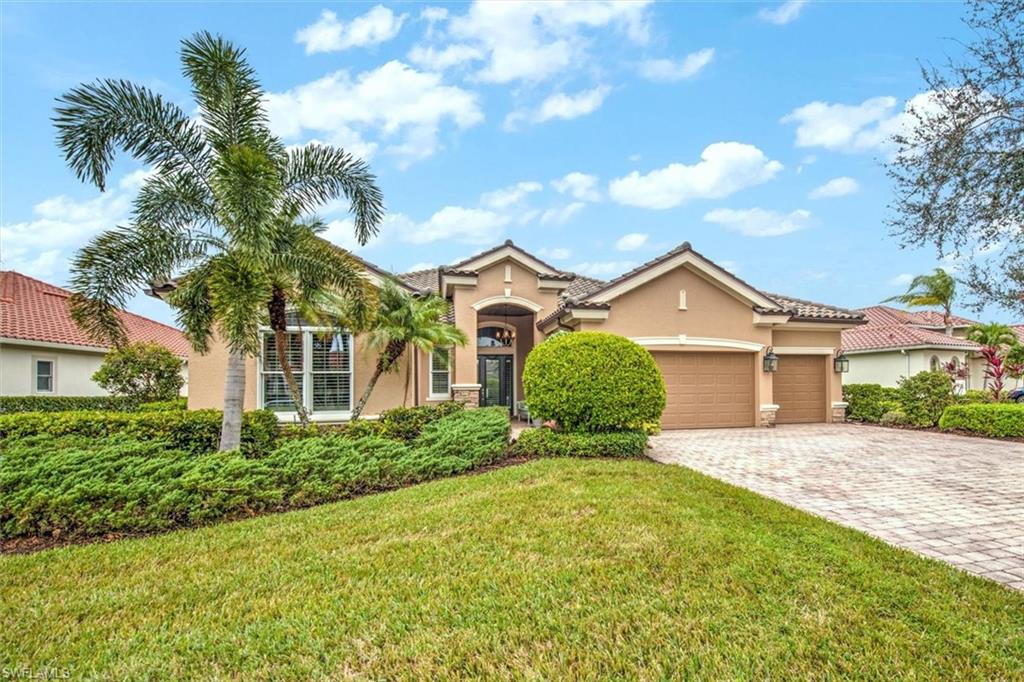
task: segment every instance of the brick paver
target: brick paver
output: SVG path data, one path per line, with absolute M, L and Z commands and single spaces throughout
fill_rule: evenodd
M 928 432 L 917 432 L 858 425 L 785 425 L 772 429 L 761 428 L 667 431 L 652 439 L 652 458 L 665 463 L 680 464 L 869 534 L 1019 590 L 1024 590 L 1024 445 Z

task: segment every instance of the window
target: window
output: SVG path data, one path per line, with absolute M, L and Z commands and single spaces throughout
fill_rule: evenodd
M 35 360 L 35 393 L 54 393 L 54 368 L 55 362 L 52 360 Z
M 287 358 L 297 385 L 303 397 L 303 404 L 311 413 L 324 412 L 349 412 L 352 405 L 352 335 L 318 331 L 290 331 L 286 333 L 287 345 Z M 263 335 L 260 378 L 261 407 L 281 412 L 294 412 L 294 404 L 277 353 L 276 337 L 271 331 Z
M 429 397 L 434 398 L 448 398 L 450 394 L 450 350 L 445 348 L 435 348 L 430 355 L 430 382 Z
M 477 346 L 483 348 L 502 348 L 509 347 L 497 335 L 505 329 L 494 326 L 489 327 L 483 327 L 478 330 Z
M 941 370 L 941 364 L 938 356 L 933 355 L 930 360 L 929 368 L 930 366 L 930 371 L 936 372 Z

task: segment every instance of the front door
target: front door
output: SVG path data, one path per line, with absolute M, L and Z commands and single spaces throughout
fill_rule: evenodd
M 512 382 L 513 376 L 511 355 L 478 355 L 478 382 L 481 386 L 480 407 L 500 405 L 512 409 Z

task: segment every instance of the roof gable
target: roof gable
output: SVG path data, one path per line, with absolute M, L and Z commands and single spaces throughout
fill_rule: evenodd
M 561 276 L 566 274 L 517 246 L 510 240 L 506 240 L 503 244 L 446 267 L 447 271 L 479 271 L 506 259 L 510 259 L 519 263 L 537 274 L 555 276 Z

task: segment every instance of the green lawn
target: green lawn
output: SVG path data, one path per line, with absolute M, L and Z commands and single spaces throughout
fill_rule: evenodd
M 0 667 L 71 667 L 75 677 L 245 679 L 522 677 L 533 678 L 775 678 L 808 677 L 1021 679 L 1024 675 L 1024 596 L 684 469 L 642 461 L 546 460 L 301 511 L 115 544 L 84 546 L 0 559 Z

